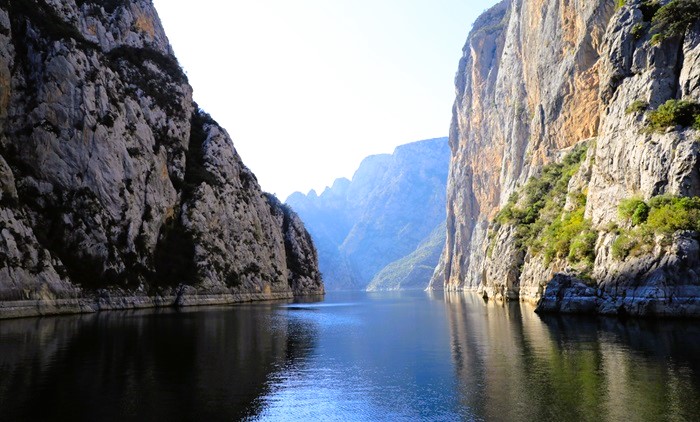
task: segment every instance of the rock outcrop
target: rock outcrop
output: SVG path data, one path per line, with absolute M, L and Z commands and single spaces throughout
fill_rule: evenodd
M 0 219 L 2 223 L 0 255 L 0 317 L 174 304 L 189 305 L 290 297 L 294 294 L 316 294 L 324 292 L 316 264 L 316 251 L 296 214 L 262 193 L 254 175 L 243 165 L 227 133 L 192 101 L 192 89 L 175 58 L 152 3 L 148 0 L 93 1 L 89 0 L 1 0 L 0 7 Z
M 452 164 L 448 186 L 447 240 L 441 264 L 433 276 L 432 287 L 450 290 L 477 289 L 489 298 L 529 300 L 540 304 L 541 311 L 582 312 L 641 315 L 700 315 L 700 273 L 697 231 L 676 225 L 675 233 L 660 233 L 658 227 L 622 216 L 619 207 L 634 197 L 649 203 L 656 198 L 700 197 L 699 131 L 700 122 L 700 4 L 694 0 L 661 1 L 629 0 L 623 5 L 611 0 L 572 3 L 555 0 L 504 0 L 477 20 L 465 46 L 456 81 L 457 93 L 451 132 Z M 564 162 L 573 147 L 589 149 L 560 181 L 569 185 L 557 195 L 553 186 L 534 193 L 556 168 L 547 165 Z M 631 253 L 619 253 L 620 245 L 632 234 L 645 237 Z M 673 26 L 663 14 L 682 3 L 688 9 Z M 555 231 L 568 224 L 580 228 L 572 237 Z M 537 195 L 551 199 L 550 204 L 528 202 Z M 548 249 L 547 236 L 560 241 L 558 248 Z M 645 221 L 650 208 L 645 203 L 639 217 Z M 683 113 L 694 115 L 683 121 Z
M 294 193 L 285 201 L 301 215 L 318 247 L 320 267 L 328 290 L 363 290 L 370 286 L 374 290 L 391 290 L 399 288 L 426 288 L 440 252 L 439 234 L 433 233 L 438 225 L 444 226 L 445 191 L 450 153 L 446 137 L 411 143 L 397 147 L 393 154 L 384 154 L 367 157 L 361 164 L 351 180 L 339 179 L 319 196 L 313 190 L 307 195 Z M 374 278 L 381 273 L 381 278 Z

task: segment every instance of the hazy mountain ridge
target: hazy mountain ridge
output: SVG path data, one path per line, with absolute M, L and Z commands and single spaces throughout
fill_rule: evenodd
M 399 260 L 414 252 L 431 234 L 437 225 L 444 220 L 445 190 L 449 157 L 449 150 L 446 137 L 407 144 L 397 147 L 393 154 L 382 154 L 368 157 L 363 160 L 351 181 L 339 179 L 319 196 L 313 190 L 309 194 L 293 193 L 286 201 L 304 220 L 319 250 L 319 263 L 327 289 L 365 289 L 377 273 L 392 262 Z M 396 281 L 387 281 L 390 286 L 397 285 Z M 428 266 L 437 264 L 428 260 Z
M 387 265 L 374 276 L 367 287 L 367 291 L 425 289 L 439 261 L 446 235 L 444 220 L 433 231 L 428 237 L 424 239 L 412 253 Z

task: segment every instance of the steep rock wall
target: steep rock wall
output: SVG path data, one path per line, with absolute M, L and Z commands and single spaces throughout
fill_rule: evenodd
M 450 137 L 452 157 L 448 189 L 447 241 L 442 265 L 433 276 L 432 287 L 453 290 L 476 288 L 482 283 L 488 222 L 517 186 L 521 184 L 543 164 L 552 160 L 559 150 L 596 134 L 601 107 L 598 97 L 598 73 L 600 48 L 607 23 L 614 10 L 614 1 L 574 2 L 559 0 L 504 0 L 485 13 L 476 21 L 465 45 L 456 78 L 457 97 L 454 108 Z
M 265 198 L 253 174 L 243 165 L 227 133 L 192 101 L 192 91 L 173 54 L 152 2 L 145 0 L 93 1 L 5 0 L 0 2 L 0 180 L 2 184 L 0 262 L 0 298 L 7 315 L 158 305 L 174 303 L 191 304 L 292 296 L 297 285 L 290 280 L 310 278 L 314 281 L 301 290 L 305 293 L 321 293 L 323 288 L 315 265 L 294 267 L 305 272 L 295 275 L 288 261 L 314 259 L 316 249 L 304 238 L 293 248 L 285 248 L 285 237 L 306 236 L 302 225 L 296 221 L 296 230 L 285 230 L 280 203 Z
M 700 315 L 700 279 L 698 231 L 688 230 L 665 236 L 647 232 L 644 242 L 630 254 L 619 254 L 620 239 L 635 227 L 617 211 L 621 203 L 632 198 L 648 201 L 656 197 L 698 197 L 700 188 L 698 130 L 686 123 L 653 130 L 652 114 L 669 100 L 697 104 L 700 100 L 700 16 L 690 15 L 691 23 L 680 34 L 654 40 L 654 34 L 665 29 L 653 28 L 652 17 L 667 0 L 655 5 L 639 0 L 631 0 L 619 8 L 613 1 L 596 1 L 583 4 L 552 0 L 539 1 L 515 0 L 497 5 L 478 21 L 467 43 L 457 79 L 457 97 L 451 137 L 453 156 L 448 192 L 448 239 L 443 258 L 445 265 L 435 272 L 432 285 L 450 290 L 477 289 L 490 298 L 529 300 L 540 304 L 540 310 L 549 311 L 645 315 Z M 578 206 L 583 206 L 581 224 L 595 241 L 588 264 L 575 262 L 574 250 L 547 255 L 526 230 L 543 230 L 527 217 L 506 218 L 496 213 L 510 206 L 527 207 L 528 182 L 542 175 L 542 165 L 562 161 L 573 145 L 587 145 L 588 151 L 575 168 L 563 195 L 555 198 L 562 210 L 561 221 L 568 219 Z M 476 48 L 491 42 L 489 49 Z M 521 109 L 531 113 L 522 118 Z

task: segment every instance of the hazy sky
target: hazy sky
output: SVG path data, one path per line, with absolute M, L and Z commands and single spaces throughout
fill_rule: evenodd
M 395 146 L 418 140 L 448 135 L 454 94 L 454 77 L 465 40 L 475 18 L 496 0 L 154 0 L 174 50 L 194 89 L 195 101 L 227 129 L 245 163 L 256 175 L 264 190 L 274 193 L 283 200 L 294 191 L 321 190 L 338 177 L 350 177 L 362 159 L 368 155 L 392 151 Z

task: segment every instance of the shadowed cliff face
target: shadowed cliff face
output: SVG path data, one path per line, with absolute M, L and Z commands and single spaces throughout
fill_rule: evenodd
M 583 280 L 596 292 L 583 304 L 565 308 L 570 312 L 587 311 L 614 313 L 691 315 L 700 314 L 698 283 L 697 233 L 673 235 L 641 255 L 624 257 L 614 256 L 613 245 L 629 224 L 617 214 L 621 201 L 635 197 L 646 200 L 659 195 L 697 196 L 699 192 L 697 130 L 688 124 L 652 130 L 653 113 L 669 100 L 697 103 L 700 98 L 698 56 L 700 49 L 698 15 L 678 34 L 655 39 L 654 15 L 660 7 L 633 0 L 618 8 L 613 0 L 576 3 L 553 0 L 515 0 L 499 3 L 477 21 L 467 42 L 456 80 L 457 92 L 451 134 L 452 164 L 448 188 L 447 242 L 440 267 L 433 276 L 432 287 L 451 290 L 478 289 L 490 297 L 539 301 L 557 272 L 576 276 L 573 291 L 560 282 L 548 298 L 560 297 L 550 309 L 562 309 L 561 297 L 585 294 L 585 286 L 575 284 Z M 563 220 L 574 208 L 575 197 L 582 197 L 582 214 L 595 242 L 585 274 L 564 254 L 551 258 L 523 243 L 523 225 L 513 221 L 493 223 L 497 213 L 505 208 L 512 193 L 516 193 L 512 204 L 523 206 L 528 182 L 541 175 L 543 165 L 561 161 L 575 144 L 587 144 L 589 149 L 560 200 Z
M 288 253 L 315 256 L 313 244 L 300 238 L 300 248 L 286 248 L 283 221 L 273 216 L 281 211 L 278 203 L 266 200 L 253 174 L 243 165 L 227 133 L 192 102 L 192 90 L 171 49 L 152 3 L 146 0 L 96 1 L 2 0 L 0 6 L 0 219 L 3 229 L 0 244 L 0 300 L 52 300 L 79 297 L 97 289 L 108 289 L 118 296 L 215 294 L 289 296 L 294 292 L 289 280 L 309 276 L 320 287 L 318 272 L 309 266 L 298 276 L 288 266 Z M 291 236 L 306 236 L 301 223 Z M 194 287 L 176 292 L 174 288 L 182 284 Z

